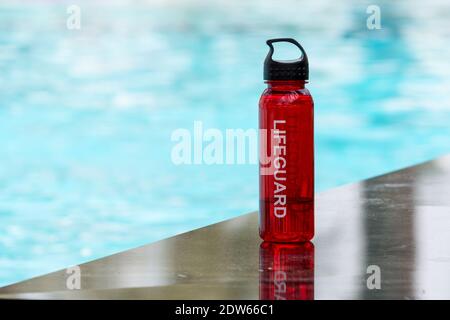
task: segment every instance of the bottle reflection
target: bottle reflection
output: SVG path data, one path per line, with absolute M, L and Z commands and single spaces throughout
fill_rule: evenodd
M 263 242 L 260 247 L 260 300 L 314 300 L 314 245 L 310 242 L 300 243 L 296 244 Z

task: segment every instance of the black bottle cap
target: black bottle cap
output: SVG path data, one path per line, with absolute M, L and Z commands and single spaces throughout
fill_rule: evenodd
M 264 80 L 309 80 L 309 70 L 308 59 L 305 51 L 301 45 L 295 40 L 291 38 L 279 38 L 267 40 L 266 42 L 270 49 L 265 59 L 264 66 Z M 284 60 L 280 61 L 272 59 L 274 48 L 272 44 L 276 42 L 288 42 L 293 44 L 297 46 L 300 50 L 302 54 L 298 59 L 292 60 Z

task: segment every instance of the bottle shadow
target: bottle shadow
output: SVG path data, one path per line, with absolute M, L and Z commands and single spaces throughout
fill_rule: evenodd
M 262 300 L 314 300 L 314 246 L 312 242 L 296 243 L 276 243 L 264 242 L 260 244 L 259 259 L 259 271 L 260 275 L 259 282 L 259 298 Z

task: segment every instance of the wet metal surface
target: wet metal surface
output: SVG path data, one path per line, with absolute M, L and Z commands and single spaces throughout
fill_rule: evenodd
M 0 297 L 19 298 L 65 298 L 186 299 L 379 299 L 387 298 L 400 299 L 450 299 L 450 157 L 446 156 L 424 164 L 321 193 L 316 197 L 316 235 L 312 243 L 297 245 L 262 245 L 257 232 L 258 225 L 257 214 L 253 213 L 88 263 L 81 265 L 81 290 L 68 290 L 67 285 L 71 275 L 63 270 L 0 289 Z

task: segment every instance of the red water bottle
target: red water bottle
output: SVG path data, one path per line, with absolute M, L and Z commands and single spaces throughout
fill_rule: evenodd
M 314 233 L 314 146 L 313 101 L 309 92 L 305 87 L 309 75 L 308 58 L 303 48 L 296 40 L 288 38 L 267 40 L 270 50 L 265 60 L 264 67 L 264 79 L 268 86 L 261 96 L 259 104 L 260 152 L 260 234 L 262 240 L 276 242 L 300 242 L 312 240 Z M 272 44 L 276 42 L 288 42 L 297 46 L 301 52 L 301 57 L 295 60 L 279 61 L 272 59 L 274 49 Z

